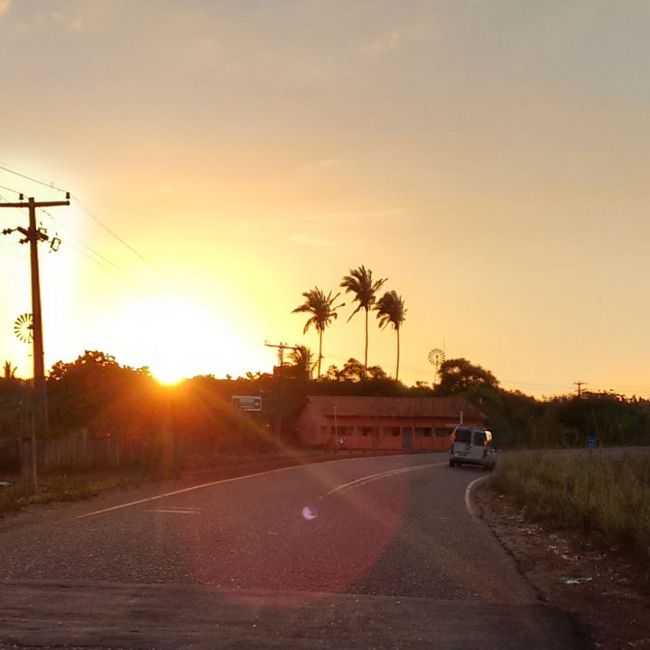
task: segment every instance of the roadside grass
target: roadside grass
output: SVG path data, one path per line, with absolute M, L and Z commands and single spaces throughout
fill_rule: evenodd
M 625 454 L 613 456 L 595 452 L 581 451 L 573 453 L 525 452 L 506 454 L 500 458 L 490 484 L 492 488 L 511 497 L 524 510 L 523 515 L 532 520 L 543 521 L 602 537 L 606 543 L 619 544 L 635 550 L 647 561 L 650 557 L 650 454 Z
M 0 488 L 0 515 L 16 512 L 29 505 L 82 500 L 98 495 L 102 491 L 118 487 L 136 486 L 151 478 L 150 474 L 142 468 L 134 468 L 118 472 L 107 471 L 56 473 L 43 475 L 40 480 L 39 491 L 35 494 L 28 494 L 21 483 L 17 481 L 13 486 Z

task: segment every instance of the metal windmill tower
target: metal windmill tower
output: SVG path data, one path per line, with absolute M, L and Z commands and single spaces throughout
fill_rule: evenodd
M 428 355 L 428 359 L 434 369 L 434 385 L 438 382 L 439 378 L 440 369 L 445 360 L 445 351 L 439 348 L 435 348 L 430 351 Z

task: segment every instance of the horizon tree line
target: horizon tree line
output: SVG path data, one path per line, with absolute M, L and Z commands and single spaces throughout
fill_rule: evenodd
M 347 319 L 347 323 L 359 312 L 364 311 L 364 373 L 368 373 L 369 313 L 375 310 L 380 330 L 389 325 L 396 331 L 396 359 L 395 380 L 399 381 L 400 347 L 400 330 L 405 320 L 407 311 L 404 300 L 395 290 L 387 291 L 378 299 L 378 292 L 388 280 L 387 278 L 374 279 L 372 270 L 362 265 L 351 270 L 343 278 L 339 286 L 352 296 L 352 304 L 356 306 Z M 344 301 L 336 304 L 342 292 L 335 293 L 331 290 L 327 293 L 316 285 L 313 289 L 302 293 L 304 302 L 292 310 L 292 313 L 306 313 L 310 315 L 303 329 L 305 335 L 312 327 L 318 332 L 317 378 L 321 377 L 322 362 L 323 356 L 322 351 L 323 335 L 325 331 L 338 317 L 338 310 L 347 305 Z

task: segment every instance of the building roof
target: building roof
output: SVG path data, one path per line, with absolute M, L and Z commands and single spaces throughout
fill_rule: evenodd
M 306 397 L 310 405 L 323 415 L 332 416 L 336 410 L 336 416 L 377 417 L 432 418 L 448 418 L 457 419 L 463 410 L 464 419 L 484 421 L 486 417 L 483 413 L 464 398 L 459 396 L 443 397 L 388 397 L 311 395 Z

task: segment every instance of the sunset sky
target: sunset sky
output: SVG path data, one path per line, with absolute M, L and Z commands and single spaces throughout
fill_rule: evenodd
M 505 386 L 540 395 L 571 391 L 575 380 L 589 381 L 588 387 L 650 396 L 648 266 L 650 243 L 650 39 L 650 6 L 647 2 L 385 1 L 0 0 L 0 164 L 69 189 L 83 201 L 41 216 L 43 225 L 65 241 L 56 255 L 42 248 L 46 361 L 71 360 L 86 349 L 104 349 L 125 363 L 150 366 L 161 376 L 210 372 L 219 376 L 272 368 L 275 355 L 263 346 L 264 339 L 317 346 L 316 334 L 302 335 L 304 316 L 290 313 L 309 287 L 335 288 L 349 268 L 365 263 L 403 296 L 409 309 L 402 337 L 402 379 L 433 380 L 426 353 L 444 344 L 448 357 L 463 356 L 492 370 Z M 0 237 L 0 361 L 10 359 L 26 377 L 31 366 L 27 347 L 13 337 L 12 322 L 29 309 L 28 250 L 13 237 Z M 346 323 L 349 308 L 324 337 L 324 366 L 363 355 L 363 318 Z M 370 360 L 394 373 L 395 333 L 371 329 Z M 61 198 L 60 193 L 0 171 L 0 184 L 42 199 Z M 26 212 L 1 210 L 0 229 L 25 223 Z M 140 258 L 92 219 L 97 218 L 139 253 Z M 15 197 L 0 187 L 3 201 Z

